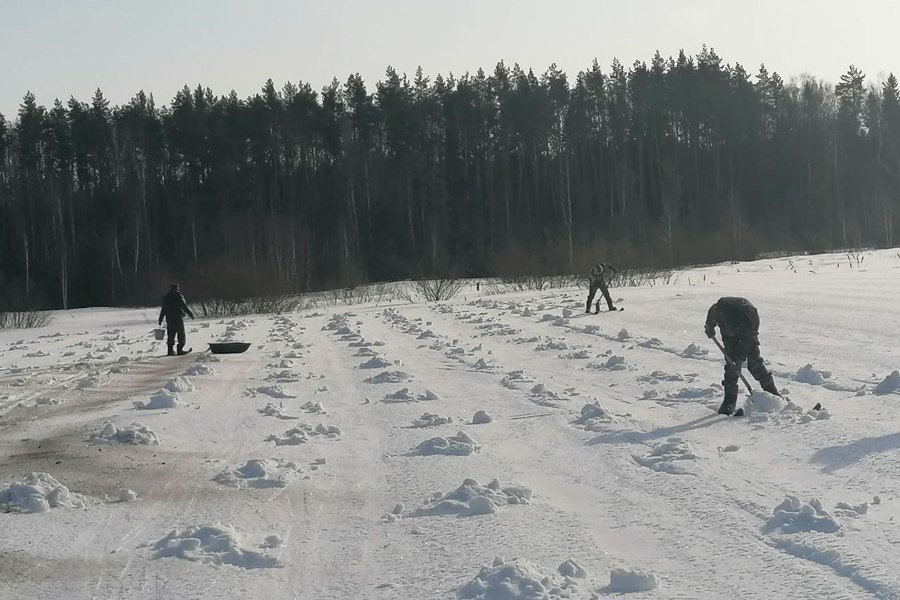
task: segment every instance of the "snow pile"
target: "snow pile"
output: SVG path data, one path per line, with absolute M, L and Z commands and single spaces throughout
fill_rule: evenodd
M 444 417 L 436 414 L 426 413 L 412 423 L 412 428 L 422 428 L 433 427 L 448 424 L 453 422 L 453 418 L 448 416 Z
M 522 487 L 513 486 L 503 487 L 499 480 L 495 479 L 484 487 L 473 479 L 465 479 L 462 484 L 456 490 L 443 494 L 439 492 L 434 494 L 425 506 L 410 512 L 405 516 L 416 517 L 438 516 L 447 515 L 470 516 L 496 513 L 499 507 L 510 505 L 520 505 L 529 504 L 532 497 L 532 490 Z
M 296 396 L 289 393 L 283 386 L 277 384 L 273 386 L 263 386 L 253 389 L 248 390 L 249 394 L 254 397 L 258 394 L 263 394 L 274 398 L 285 399 L 296 398 Z
M 568 559 L 559 566 L 558 570 L 561 575 L 571 578 L 582 579 L 587 578 L 588 574 L 586 570 L 579 563 L 572 559 Z
M 576 360 L 587 359 L 591 358 L 590 352 L 587 350 L 582 349 L 582 350 L 573 351 L 563 355 L 560 355 L 561 358 Z
M 196 364 L 186 369 L 184 376 L 205 376 L 217 374 L 216 373 L 215 369 L 206 365 L 200 364 Z
M 467 456 L 480 451 L 481 447 L 476 441 L 463 432 L 458 432 L 458 434 L 449 438 L 441 437 L 432 438 L 419 444 L 412 454 L 423 456 L 440 455 Z
M 307 442 L 311 437 L 320 436 L 331 438 L 333 439 L 339 437 L 342 433 L 339 427 L 333 426 L 327 426 L 321 423 L 315 427 L 302 423 L 297 426 L 287 431 L 281 436 L 273 434 L 267 437 L 265 441 L 269 441 L 274 442 L 276 446 L 287 445 L 298 445 Z
M 548 390 L 544 384 L 538 384 L 533 386 L 528 394 L 531 401 L 541 406 L 557 408 L 563 400 L 558 394 L 550 390 Z
M 131 489 L 120 489 L 117 500 L 123 503 L 132 502 L 137 500 L 138 496 L 137 492 Z
M 227 525 L 217 526 L 194 525 L 180 531 L 174 530 L 153 546 L 154 558 L 173 557 L 207 564 L 218 565 L 227 564 L 246 569 L 261 568 L 271 568 L 279 566 L 278 560 L 261 553 L 242 548 L 240 534 L 232 527 Z
M 327 413 L 323 406 L 320 402 L 314 402 L 310 401 L 301 406 L 301 410 L 311 414 L 315 414 L 326 415 Z
M 594 369 L 606 371 L 621 371 L 626 370 L 629 368 L 626 363 L 626 359 L 624 357 L 615 355 L 608 358 L 608 360 L 604 363 L 590 363 L 587 367 Z
M 135 408 L 143 410 L 155 410 L 176 408 L 183 405 L 179 394 L 165 389 L 160 389 L 157 393 L 151 396 L 149 402 L 139 401 L 134 402 Z
M 45 472 L 32 472 L 23 479 L 22 483 L 14 483 L 5 488 L 0 488 L 0 512 L 13 512 L 32 513 L 45 512 L 52 508 L 64 507 L 69 508 L 84 508 L 84 500 L 79 494 L 71 493 L 67 487 Z
M 598 431 L 603 430 L 604 426 L 612 422 L 613 418 L 611 414 L 600 406 L 598 400 L 584 405 L 581 410 L 581 415 L 574 423 L 582 426 L 588 431 Z
M 670 399 L 687 400 L 717 397 L 721 392 L 721 388 L 716 386 L 712 386 L 705 388 L 689 387 L 685 387 L 673 392 L 671 392 L 666 396 Z
M 135 422 L 128 426 L 117 426 L 111 422 L 106 422 L 102 428 L 98 432 L 91 434 L 91 441 L 98 443 L 117 443 L 139 445 L 159 445 L 159 440 L 157 434 L 141 423 Z
M 682 351 L 681 356 L 684 358 L 697 358 L 706 356 L 710 353 L 705 349 L 693 343 L 691 343 Z
M 535 351 L 568 350 L 568 345 L 563 341 L 549 340 L 539 344 L 535 347 Z
M 655 385 L 660 383 L 660 381 L 667 381 L 678 382 L 693 381 L 694 377 L 693 375 L 686 376 L 679 374 L 669 374 L 659 370 L 655 370 L 649 375 L 643 375 L 638 377 L 638 381 L 646 382 Z
M 642 347 L 649 348 L 654 348 L 662 346 L 662 341 L 658 338 L 652 337 L 654 338 L 640 342 L 638 345 Z
M 523 559 L 514 559 L 508 563 L 498 556 L 490 567 L 482 567 L 474 579 L 457 590 L 457 600 L 548 600 L 556 598 L 566 598 L 571 596 L 571 592 L 568 588 L 573 584 L 569 582 L 559 583 L 552 577 L 545 574 L 536 566 Z
M 384 371 L 363 381 L 366 383 L 372 384 L 395 383 L 401 383 L 412 379 L 411 375 L 402 371 Z
M 626 341 L 631 339 L 632 338 L 631 333 L 627 331 L 629 330 L 622 328 L 617 335 L 617 339 L 620 341 Z
M 258 409 L 258 412 L 266 416 L 270 416 L 285 420 L 292 420 L 300 418 L 298 417 L 285 414 L 287 409 L 283 401 L 276 405 L 273 403 L 269 403 L 262 409 Z
M 691 449 L 687 441 L 679 437 L 671 437 L 664 442 L 656 444 L 649 455 L 642 457 L 633 454 L 634 460 L 639 464 L 655 471 L 673 474 L 688 474 L 687 470 L 678 464 L 682 461 L 689 460 L 697 460 L 698 458 Z
M 493 422 L 494 418 L 489 414 L 485 411 L 479 409 L 474 415 L 472 419 L 472 424 L 474 425 L 487 424 Z
M 395 403 L 416 402 L 416 396 L 410 392 L 409 388 L 405 387 L 401 389 L 385 395 L 382 401 L 386 403 Z
M 490 370 L 494 369 L 494 366 L 487 363 L 483 358 L 479 358 L 473 366 L 476 370 Z
M 827 371 L 821 371 L 814 369 L 812 364 L 808 364 L 798 370 L 794 377 L 795 381 L 812 385 L 823 385 L 827 379 L 831 378 L 831 373 Z
M 181 393 L 192 392 L 195 388 L 192 382 L 186 376 L 178 376 L 165 384 L 163 388 L 171 392 Z
M 278 459 L 255 459 L 247 461 L 243 466 L 236 468 L 228 468 L 219 473 L 214 479 L 218 483 L 238 489 L 251 488 L 260 489 L 265 488 L 286 487 L 296 476 L 301 470 L 299 464 Z
M 895 393 L 900 393 L 900 372 L 895 370 L 875 387 L 873 391 L 876 395 L 885 395 Z
M 815 531 L 825 533 L 835 533 L 841 530 L 841 524 L 823 509 L 821 502 L 816 498 L 811 499 L 808 503 L 804 503 L 797 496 L 787 495 L 786 499 L 774 509 L 774 513 L 767 526 L 769 530 L 779 529 L 782 533 L 795 533 Z
M 375 356 L 364 362 L 359 365 L 359 369 L 372 369 L 385 368 L 391 366 L 390 362 L 382 357 L 378 356 Z
M 750 415 L 755 414 L 773 414 L 782 412 L 787 408 L 788 404 L 782 397 L 763 391 L 756 391 L 747 399 L 744 410 L 746 414 Z
M 655 574 L 635 569 L 629 569 L 617 568 L 610 571 L 610 582 L 608 586 L 601 591 L 608 593 L 627 593 L 651 591 L 655 589 L 659 586 L 659 580 Z
M 857 518 L 868 513 L 870 503 L 866 502 L 856 505 L 851 505 L 845 502 L 839 502 L 836 506 L 835 514 L 839 516 L 854 518 Z
M 510 389 L 518 389 L 519 384 L 533 383 L 533 379 L 525 375 L 524 370 L 517 370 L 508 373 L 501 381 L 502 385 Z

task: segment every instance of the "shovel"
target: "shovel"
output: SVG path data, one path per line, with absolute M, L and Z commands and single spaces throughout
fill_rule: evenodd
M 735 364 L 733 360 L 729 357 L 721 343 L 720 343 L 716 337 L 710 338 L 713 340 L 722 353 L 726 361 L 731 367 L 737 371 L 741 380 L 744 384 L 751 395 L 753 394 L 752 388 L 747 380 L 744 376 L 739 366 Z

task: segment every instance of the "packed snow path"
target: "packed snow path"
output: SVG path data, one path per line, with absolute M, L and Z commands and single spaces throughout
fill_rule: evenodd
M 634 598 L 900 598 L 896 559 L 900 446 L 899 330 L 900 258 L 896 251 L 786 258 L 684 271 L 673 285 L 612 290 L 626 311 L 583 315 L 585 292 L 577 289 L 495 295 L 469 289 L 449 303 L 339 307 L 281 316 L 187 322 L 194 355 L 169 359 L 150 333 L 154 311 L 87 310 L 60 314 L 43 330 L 0 332 L 0 502 L 0 598 L 270 597 L 275 598 L 470 598 L 521 597 L 605 597 L 627 592 Z M 722 295 L 745 295 L 760 309 L 762 353 L 791 404 L 751 407 L 744 419 L 720 417 L 722 359 L 702 333 L 707 307 Z M 252 342 L 246 354 L 215 357 L 201 351 L 205 342 L 220 338 Z

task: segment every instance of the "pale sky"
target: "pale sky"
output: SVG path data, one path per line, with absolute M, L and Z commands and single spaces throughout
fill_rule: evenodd
M 893 71 L 900 76 L 900 3 L 896 0 L 756 0 L 748 3 L 735 0 L 443 0 L 153 0 L 0 0 L 0 52 L 4 65 L 0 79 L 0 112 L 12 121 L 27 89 L 34 92 L 39 103 L 50 106 L 55 98 L 89 100 L 98 86 L 113 104 L 122 104 L 141 89 L 154 94 L 158 104 L 167 104 L 184 84 L 209 86 L 218 95 L 234 89 L 242 98 L 254 94 L 270 76 L 279 88 L 288 80 L 309 82 L 317 91 L 335 76 L 342 82 L 354 71 L 362 74 L 371 92 L 389 64 L 411 76 L 420 64 L 428 75 L 492 70 L 500 59 L 542 72 L 555 61 L 572 79 L 596 57 L 606 72 L 614 56 L 627 66 L 637 59 L 649 61 L 657 48 L 666 58 L 682 49 L 694 55 L 707 43 L 728 63 L 739 62 L 755 75 L 761 62 L 787 79 L 805 72 L 835 83 L 851 63 L 862 69 L 874 83 Z

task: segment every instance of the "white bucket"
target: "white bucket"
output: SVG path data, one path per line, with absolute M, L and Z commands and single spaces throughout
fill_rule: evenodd
M 165 338 L 166 330 L 161 328 L 156 328 L 158 329 L 154 329 L 154 333 L 156 340 L 162 340 Z

